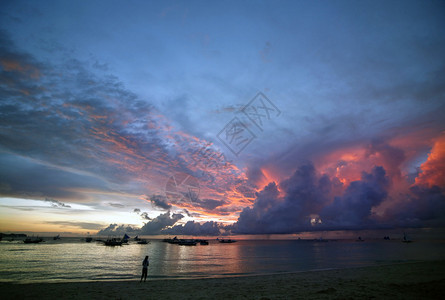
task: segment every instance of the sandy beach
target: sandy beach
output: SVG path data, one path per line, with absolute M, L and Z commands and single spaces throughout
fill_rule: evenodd
M 241 277 L 182 280 L 151 280 L 141 284 L 136 278 L 134 281 L 61 283 L 38 283 L 28 284 L 0 283 L 1 299 L 142 299 L 314 299 L 438 299 L 445 294 L 445 261 L 431 261 L 429 262 L 407 263 L 379 266 L 365 267 L 335 270 L 329 270 L 284 274 Z

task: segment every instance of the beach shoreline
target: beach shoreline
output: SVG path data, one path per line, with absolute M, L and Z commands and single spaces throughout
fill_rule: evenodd
M 0 283 L 2 299 L 102 299 L 231 299 L 289 299 L 293 298 L 308 299 L 359 299 L 369 299 L 374 298 L 383 299 L 438 299 L 445 294 L 445 261 L 436 261 L 414 262 L 341 269 L 321 270 L 290 273 L 217 278 L 152 280 L 140 283 L 138 279 L 121 281 L 68 282 L 46 283 Z

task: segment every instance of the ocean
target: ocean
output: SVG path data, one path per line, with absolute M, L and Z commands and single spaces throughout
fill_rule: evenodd
M 263 240 L 243 240 L 230 244 L 222 244 L 212 239 L 209 245 L 183 246 L 165 243 L 159 240 L 152 240 L 148 245 L 141 245 L 131 241 L 129 245 L 110 247 L 97 242 L 87 243 L 79 238 L 63 238 L 55 241 L 49 239 L 39 244 L 24 244 L 22 240 L 9 242 L 4 240 L 0 242 L 0 281 L 25 283 L 32 282 L 89 281 L 114 280 L 138 280 L 141 274 L 142 261 L 146 254 L 150 256 L 148 280 L 165 279 L 185 279 L 268 274 L 342 268 L 408 262 L 445 259 L 445 241 L 418 241 L 411 243 L 403 243 L 399 240 L 372 240 L 361 242 L 346 240 L 331 241 Z

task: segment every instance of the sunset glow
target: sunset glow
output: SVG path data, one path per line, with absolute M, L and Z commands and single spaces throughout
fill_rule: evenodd
M 151 2 L 128 5 L 111 1 L 105 11 L 101 2 L 15 1 L 3 4 L 0 25 L 0 232 L 63 232 L 68 235 L 121 234 L 129 230 L 142 235 L 206 235 L 297 234 L 323 231 L 377 230 L 383 228 L 443 228 L 445 224 L 445 111 L 444 85 L 445 21 L 441 2 L 362 2 L 244 1 L 235 9 L 220 3 Z

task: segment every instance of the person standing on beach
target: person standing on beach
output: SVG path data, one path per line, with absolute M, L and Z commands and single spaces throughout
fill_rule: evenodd
M 149 262 L 148 258 L 150 257 L 148 256 L 147 255 L 143 261 L 142 266 L 143 266 L 141 279 L 140 280 L 141 283 L 143 278 L 144 278 L 144 282 L 146 281 L 148 270 Z

